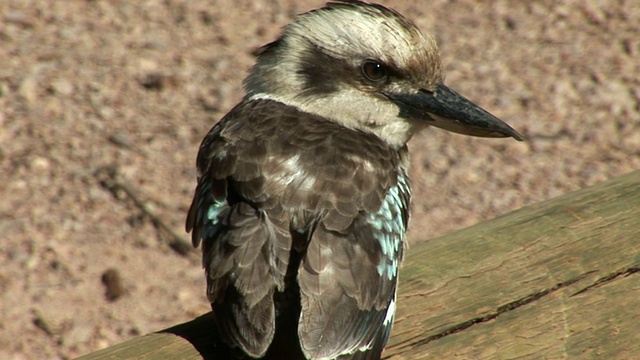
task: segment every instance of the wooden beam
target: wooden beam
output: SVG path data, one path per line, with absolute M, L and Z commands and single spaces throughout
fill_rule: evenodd
M 401 272 L 398 313 L 385 358 L 395 359 L 488 359 L 511 358 L 632 358 L 640 353 L 640 222 L 640 170 L 601 184 L 518 210 L 503 216 L 439 238 L 426 241 L 411 247 Z M 207 314 L 194 320 L 157 333 L 146 335 L 84 356 L 79 359 L 228 359 L 231 355 L 217 338 L 211 316 Z
M 640 171 L 607 182 L 525 208 L 446 236 L 425 242 L 411 249 L 401 272 L 399 306 L 392 338 L 385 355 L 392 358 L 473 359 L 518 358 L 568 358 L 579 356 L 606 358 L 630 358 L 626 354 L 640 354 L 640 250 Z

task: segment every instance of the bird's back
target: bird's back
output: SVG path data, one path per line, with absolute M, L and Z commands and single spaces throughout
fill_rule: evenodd
M 252 356 L 274 355 L 286 350 L 313 358 L 365 358 L 375 348 L 381 352 L 388 335 L 394 307 L 398 262 L 402 254 L 402 242 L 407 223 L 410 191 L 404 170 L 406 148 L 393 149 L 374 135 L 343 127 L 333 122 L 269 99 L 245 99 L 213 128 L 202 143 L 198 157 L 199 176 L 197 189 L 187 221 L 195 245 L 203 243 L 203 265 L 207 274 L 207 293 L 212 305 L 220 333 L 230 345 L 239 347 Z

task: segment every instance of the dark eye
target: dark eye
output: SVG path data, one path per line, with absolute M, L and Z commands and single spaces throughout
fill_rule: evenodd
M 371 81 L 376 82 L 384 79 L 387 75 L 387 69 L 385 65 L 379 62 L 375 61 L 366 61 L 362 66 L 362 72 L 367 79 Z

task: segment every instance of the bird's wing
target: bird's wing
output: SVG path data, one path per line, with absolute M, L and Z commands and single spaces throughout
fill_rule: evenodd
M 302 310 L 299 327 L 299 334 L 303 351 L 311 358 L 335 358 L 341 355 L 347 358 L 378 359 L 387 340 L 395 309 L 395 295 L 397 280 L 397 272 L 403 249 L 403 239 L 407 224 L 410 190 L 403 173 L 396 184 L 389 188 L 378 209 L 370 213 L 360 212 L 345 231 L 331 230 L 336 227 L 329 216 L 316 228 L 299 269 L 298 279 L 301 291 Z
M 199 177 L 195 195 L 187 219 L 187 231 L 192 231 L 192 240 L 195 247 L 203 243 L 203 265 L 206 274 L 207 292 L 221 334 L 228 343 L 240 347 L 251 356 L 259 356 L 265 353 L 273 338 L 275 329 L 275 312 L 273 294 L 276 289 L 282 290 L 288 265 L 291 242 L 288 226 L 282 219 L 268 216 L 264 201 L 270 200 L 265 195 L 265 167 L 269 166 L 267 159 L 270 151 L 262 141 L 256 141 L 256 132 L 251 127 L 251 120 L 243 106 L 233 110 L 214 127 L 202 143 L 198 157 Z

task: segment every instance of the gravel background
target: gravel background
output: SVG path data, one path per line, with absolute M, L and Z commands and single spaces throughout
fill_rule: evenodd
M 180 255 L 170 245 L 174 233 L 187 240 L 182 226 L 195 184 L 195 157 L 200 141 L 212 125 L 242 97 L 241 81 L 253 62 L 252 50 L 274 38 L 293 15 L 321 5 L 324 1 L 86 0 L 1 0 L 0 5 L 0 271 L 0 359 L 66 359 L 187 320 L 208 311 L 198 251 Z M 508 1 L 434 0 L 385 2 L 412 18 L 423 31 L 433 32 L 440 44 L 449 86 L 493 112 L 529 138 L 527 142 L 469 138 L 432 129 L 411 140 L 414 214 L 409 240 L 414 243 L 640 168 L 640 3 L 636 1 L 566 0 Z

